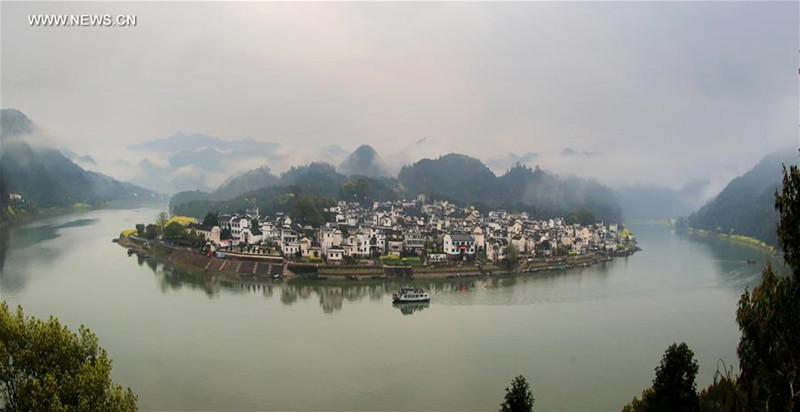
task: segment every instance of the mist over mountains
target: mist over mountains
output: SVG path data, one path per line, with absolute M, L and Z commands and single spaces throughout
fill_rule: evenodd
M 27 208 L 67 207 L 79 203 L 94 205 L 111 201 L 134 201 L 141 202 L 152 201 L 160 197 L 157 193 L 129 183 L 119 181 L 109 176 L 84 169 L 65 156 L 61 151 L 46 146 L 33 133 L 36 129 L 35 124 L 19 110 L 3 109 L 0 126 L 2 141 L 0 156 L 0 195 L 4 206 L 9 205 L 9 192 L 21 195 Z
M 236 210 L 254 206 L 251 199 L 261 199 L 267 207 L 267 194 L 282 195 L 290 192 L 297 196 L 319 199 L 360 201 L 367 203 L 415 197 L 421 195 L 465 205 L 473 205 L 483 210 L 494 209 L 524 210 L 535 216 L 548 217 L 565 215 L 579 209 L 589 210 L 600 220 L 617 221 L 621 220 L 621 209 L 613 191 L 595 181 L 573 177 L 562 177 L 534 168 L 518 164 L 499 177 L 480 160 L 464 155 L 452 153 L 432 159 L 426 158 L 402 168 L 397 177 L 385 176 L 385 169 L 380 168 L 379 158 L 372 147 L 362 145 L 338 169 L 328 163 L 316 162 L 291 168 L 277 178 L 266 169 L 257 169 L 232 179 L 215 191 L 208 193 L 194 191 L 179 193 L 171 199 L 171 206 L 176 212 L 200 215 L 212 210 Z M 245 191 L 254 187 L 259 182 L 263 183 L 261 189 Z
M 775 229 L 779 216 L 774 207 L 775 191 L 782 186 L 782 165 L 798 165 L 798 152 L 795 147 L 767 155 L 749 171 L 734 179 L 715 197 L 694 213 L 681 221 L 679 225 L 729 234 L 737 234 L 753 237 L 764 241 L 777 247 L 777 235 Z

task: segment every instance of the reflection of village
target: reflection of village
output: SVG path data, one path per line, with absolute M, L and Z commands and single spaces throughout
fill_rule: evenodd
M 273 281 L 243 280 L 221 275 L 211 275 L 197 271 L 192 271 L 163 264 L 151 259 L 137 258 L 138 263 L 151 269 L 159 283 L 162 292 L 167 293 L 171 290 L 188 289 L 202 291 L 210 298 L 215 299 L 223 293 L 243 295 L 259 295 L 269 299 L 279 299 L 283 305 L 291 305 L 301 302 L 308 302 L 316 300 L 324 312 L 331 314 L 342 310 L 344 306 L 365 300 L 376 302 L 391 302 L 391 295 L 408 282 L 413 282 L 414 286 L 421 287 L 430 292 L 432 296 L 441 298 L 448 295 L 467 295 L 478 289 L 486 289 L 511 288 L 519 282 L 545 278 L 555 281 L 564 276 L 582 276 L 582 269 L 565 273 L 552 273 L 539 275 L 535 278 L 514 275 L 452 279 L 396 280 L 371 280 L 359 282 L 338 281 L 334 282 L 319 282 L 312 279 L 300 278 L 289 280 Z M 437 303 L 435 298 L 433 303 L 423 302 L 390 305 L 403 315 L 409 315 L 428 310 Z M 603 263 L 586 276 L 603 276 L 607 271 L 607 263 Z M 451 297 L 447 300 L 451 303 L 458 302 Z

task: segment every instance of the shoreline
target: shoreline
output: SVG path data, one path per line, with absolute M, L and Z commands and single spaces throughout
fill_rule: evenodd
M 152 259 L 160 263 L 170 265 L 206 276 L 220 276 L 231 280 L 254 281 L 262 282 L 282 280 L 303 279 L 328 282 L 374 280 L 413 279 L 457 279 L 484 276 L 517 275 L 532 274 L 542 272 L 547 273 L 577 268 L 584 268 L 611 261 L 616 257 L 628 257 L 640 249 L 630 249 L 612 254 L 592 254 L 540 259 L 524 262 L 514 268 L 509 268 L 502 265 L 489 264 L 483 265 L 475 263 L 437 266 L 380 266 L 376 265 L 340 266 L 311 264 L 286 261 L 281 257 L 232 253 L 225 258 L 202 256 L 194 250 L 182 247 L 170 247 L 158 241 L 148 241 L 130 236 L 114 239 L 120 246 L 145 259 Z M 387 272 L 395 274 L 391 277 Z
M 689 227 L 685 229 L 685 234 L 704 237 L 713 237 L 746 246 L 758 249 L 767 253 L 772 256 L 778 256 L 777 248 L 768 244 L 762 240 L 753 237 L 742 235 L 729 234 L 721 233 L 704 229 L 700 229 Z

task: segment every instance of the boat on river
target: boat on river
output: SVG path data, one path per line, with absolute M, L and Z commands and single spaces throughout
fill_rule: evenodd
M 409 287 L 402 287 L 398 292 L 393 294 L 392 297 L 393 303 L 420 302 L 426 302 L 430 301 L 430 295 L 425 290 L 417 288 Z

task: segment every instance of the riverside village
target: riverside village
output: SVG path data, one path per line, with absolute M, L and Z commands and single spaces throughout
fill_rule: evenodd
M 369 208 L 357 202 L 339 201 L 335 206 L 322 209 L 326 222 L 318 227 L 297 224 L 287 213 L 263 217 L 256 208 L 241 214 L 210 213 L 202 220 L 192 217 L 162 215 L 158 222 L 123 231 L 118 242 L 142 258 L 160 259 L 171 264 L 200 268 L 207 272 L 235 277 L 276 279 L 286 276 L 302 275 L 307 277 L 343 279 L 410 277 L 454 277 L 561 270 L 608 261 L 615 256 L 626 256 L 638 250 L 634 234 L 616 223 L 599 223 L 587 212 L 577 212 L 565 217 L 535 220 L 526 213 L 511 213 L 501 210 L 482 213 L 473 207 L 459 207 L 447 201 L 429 201 L 422 194 L 412 200 L 373 203 Z

